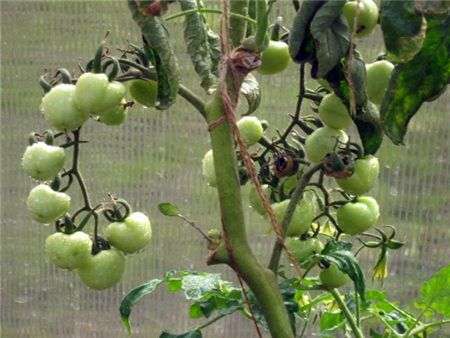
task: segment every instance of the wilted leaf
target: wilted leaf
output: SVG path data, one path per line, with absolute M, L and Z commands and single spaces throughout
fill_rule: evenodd
M 159 210 L 163 215 L 168 216 L 176 216 L 180 214 L 180 212 L 177 206 L 171 203 L 167 202 L 163 203 L 160 203 L 158 206 Z
M 256 78 L 250 72 L 244 79 L 241 86 L 240 90 L 241 94 L 245 97 L 248 105 L 247 111 L 245 115 L 251 114 L 256 111 L 260 104 L 261 100 L 261 93 L 259 84 Z

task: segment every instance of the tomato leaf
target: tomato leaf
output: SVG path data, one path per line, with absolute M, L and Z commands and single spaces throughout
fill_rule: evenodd
M 416 304 L 421 308 L 430 309 L 447 317 L 450 317 L 450 265 L 442 268 L 429 279 L 423 283 L 420 289 L 420 296 Z
M 334 331 L 339 329 L 345 325 L 345 318 L 341 312 L 326 312 L 321 315 L 319 325 L 321 332 L 321 336 L 324 334 L 329 334 L 333 332 Z
M 181 334 L 172 334 L 165 331 L 160 334 L 159 338 L 201 338 L 203 337 L 201 331 L 199 330 L 193 330 L 195 331 L 191 331 Z
M 144 15 L 145 11 L 141 11 L 137 2 L 133 1 L 128 1 L 129 7 L 135 21 L 141 29 L 144 41 L 144 50 L 149 60 L 151 60 L 156 70 L 158 86 L 158 92 L 157 101 L 155 107 L 161 110 L 166 110 L 175 102 L 178 90 L 179 82 L 179 69 L 175 55 L 169 40 L 169 35 L 167 30 L 164 26 L 161 18 L 149 15 Z
M 138 302 L 146 295 L 151 293 L 164 281 L 160 279 L 154 279 L 147 282 L 131 290 L 124 298 L 121 303 L 119 310 L 122 321 L 128 333 L 131 334 L 131 327 L 129 319 L 131 312 L 132 307 Z
M 158 206 L 159 211 L 164 215 L 169 217 L 176 216 L 180 215 L 180 212 L 177 206 L 173 204 L 168 202 L 163 202 L 165 203 L 160 203 Z
M 401 144 L 407 131 L 407 127 L 409 122 L 425 101 L 433 100 L 439 96 L 445 90 L 450 79 L 450 16 L 443 20 L 432 18 L 428 19 L 428 23 L 427 34 L 421 51 L 409 62 L 396 66 L 392 74 L 389 85 L 381 106 L 381 118 L 385 132 L 395 144 Z
M 394 62 L 406 62 L 410 60 L 419 52 L 422 47 L 425 36 L 426 26 L 426 19 L 415 9 L 415 0 L 407 0 L 403 1 L 393 0 L 382 0 L 380 7 L 380 23 L 387 52 L 387 58 Z
M 184 28 L 184 40 L 187 47 L 187 51 L 194 66 L 196 72 L 200 77 L 201 81 L 201 85 L 208 93 L 211 87 L 216 84 L 217 78 L 213 72 L 213 64 L 208 36 L 208 30 L 205 23 L 204 17 L 198 12 L 193 12 L 185 15 Z M 198 8 L 196 0 L 181 0 L 180 3 L 181 9 L 184 11 L 194 10 Z
M 247 111 L 245 115 L 249 115 L 256 111 L 260 104 L 261 100 L 261 93 L 259 84 L 256 78 L 250 72 L 244 79 L 240 88 L 240 92 L 246 99 L 248 106 Z

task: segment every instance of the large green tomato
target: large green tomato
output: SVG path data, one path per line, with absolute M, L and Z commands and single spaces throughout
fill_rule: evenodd
M 49 224 L 55 221 L 69 211 L 71 199 L 67 194 L 55 191 L 50 188 L 50 186 L 41 183 L 30 191 L 27 201 L 27 207 L 33 219 L 41 223 Z
M 350 177 L 337 179 L 335 180 L 338 184 L 345 192 L 354 194 L 359 195 L 363 194 L 371 190 L 375 183 L 379 174 L 379 162 L 377 157 L 370 155 L 356 160 L 354 166 L 354 171 Z
M 22 159 L 22 166 L 25 172 L 34 179 L 44 181 L 53 179 L 63 167 L 66 159 L 65 152 L 63 148 L 56 146 L 49 145 L 44 142 L 37 142 L 32 145 L 27 147 Z
M 216 179 L 214 163 L 213 151 L 209 150 L 204 156 L 202 160 L 202 173 L 205 178 L 210 186 L 212 187 L 216 187 Z
M 349 114 L 347 107 L 343 104 L 341 100 L 336 94 L 332 93 L 325 96 L 322 100 L 318 108 L 319 115 L 324 124 L 332 128 L 337 129 L 345 129 L 351 124 L 352 120 Z
M 106 239 L 116 248 L 126 253 L 134 253 L 144 248 L 150 241 L 152 234 L 152 230 L 150 221 L 146 215 L 140 212 L 133 212 L 122 222 L 116 222 L 109 224 L 105 231 Z
M 367 93 L 369 100 L 377 105 L 381 105 L 382 101 L 390 80 L 391 74 L 395 66 L 390 62 L 386 60 L 380 60 L 366 65 L 367 78 L 366 85 Z
M 287 248 L 295 257 L 300 263 L 301 267 L 306 268 L 311 267 L 311 262 L 307 261 L 310 257 L 321 252 L 324 247 L 322 243 L 319 239 L 315 238 L 311 238 L 303 241 L 298 238 L 288 237 L 285 242 Z
M 260 121 L 257 117 L 253 116 L 243 116 L 237 123 L 238 128 L 242 138 L 246 145 L 249 146 L 256 144 L 261 138 L 263 136 L 264 130 Z
M 261 215 L 265 215 L 266 211 L 262 203 L 261 199 L 257 193 L 255 186 L 252 183 L 250 188 L 249 195 L 249 203 L 252 208 L 259 214 Z M 269 185 L 265 184 L 261 186 L 264 194 L 266 195 L 270 202 L 270 190 Z
M 103 73 L 92 73 L 88 72 L 81 75 L 78 79 L 76 84 L 76 88 L 74 96 L 74 103 L 77 108 L 87 113 L 96 113 L 101 110 L 104 106 L 103 100 L 104 100 L 109 84 L 109 81 L 107 75 Z
M 315 203 L 312 199 L 304 197 L 299 203 L 296 208 L 293 215 L 290 223 L 287 228 L 286 235 L 290 237 L 299 236 L 307 232 L 309 229 L 315 216 L 316 210 Z M 287 210 L 290 199 L 280 202 L 272 204 L 272 208 L 276 217 L 278 222 L 282 222 Z
M 45 242 L 45 251 L 51 262 L 61 268 L 71 270 L 83 266 L 87 261 L 90 258 L 92 246 L 92 242 L 88 234 L 78 231 L 71 234 L 66 234 L 59 232 L 53 234 L 48 237 Z
M 369 35 L 374 29 L 378 21 L 379 11 L 377 6 L 374 1 L 370 0 L 359 0 L 359 6 L 360 6 L 358 14 L 356 32 L 356 37 L 361 37 Z M 351 31 L 353 29 L 354 21 L 356 14 L 357 5 L 358 1 L 349 1 L 344 5 L 343 9 L 343 13 L 347 20 Z
M 278 73 L 286 69 L 290 62 L 289 46 L 285 42 L 279 41 L 275 41 L 271 40 L 268 45 L 266 49 L 261 53 L 261 65 L 257 70 L 262 74 L 268 75 Z
M 107 125 L 114 126 L 121 125 L 125 120 L 128 114 L 125 104 L 126 102 L 122 101 L 122 103 L 116 106 L 112 107 L 108 110 L 103 111 L 99 116 L 98 119 L 101 122 Z
M 319 277 L 322 283 L 325 287 L 329 289 L 338 288 L 345 285 L 347 283 L 352 280 L 348 277 L 348 275 L 341 271 L 335 264 L 331 264 L 328 268 L 324 269 L 320 272 Z
M 348 136 L 343 130 L 339 130 L 335 129 L 325 126 L 316 130 L 311 134 L 307 136 L 304 148 L 308 158 L 311 162 L 316 163 L 320 163 L 327 154 L 334 151 L 336 146 L 342 145 L 342 143 L 346 143 L 348 140 Z
M 125 267 L 125 258 L 123 253 L 115 248 L 101 251 L 95 255 L 91 255 L 84 265 L 80 267 L 77 271 L 83 283 L 93 289 L 100 290 L 108 288 L 113 286 L 121 280 Z
M 126 87 L 122 83 L 115 81 L 111 81 L 108 85 L 105 91 L 104 96 L 101 102 L 100 106 L 96 112 L 100 115 L 104 115 L 104 112 L 108 112 L 112 109 L 120 105 L 125 96 L 126 92 Z
M 379 207 L 377 202 L 374 198 L 367 196 L 359 196 L 356 201 L 347 203 L 337 210 L 337 218 L 339 226 L 344 233 L 351 235 L 353 235 L 361 233 L 375 225 L 379 217 Z
M 60 131 L 70 131 L 78 128 L 87 120 L 89 116 L 88 112 L 78 109 L 74 104 L 74 100 L 75 86 L 70 84 L 59 84 L 51 89 L 43 98 L 40 108 L 47 122 L 54 128 Z
M 132 80 L 129 86 L 129 92 L 133 99 L 139 103 L 146 107 L 154 107 L 157 99 L 158 87 L 158 82 L 151 80 L 146 80 L 138 79 L 136 80 Z

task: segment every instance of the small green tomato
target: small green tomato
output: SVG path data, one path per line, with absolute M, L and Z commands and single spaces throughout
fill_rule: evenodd
M 107 112 L 116 107 L 121 103 L 124 98 L 126 94 L 126 87 L 122 83 L 115 81 L 111 81 L 108 85 L 105 91 L 105 93 L 100 105 L 96 111 L 99 115 L 103 115 L 105 111 Z
M 357 8 L 359 2 L 359 7 L 356 30 L 355 34 L 357 37 L 361 37 L 369 35 L 373 31 L 376 26 L 378 21 L 379 11 L 377 6 L 375 2 L 371 0 L 361 0 L 357 1 L 356 0 L 352 1 L 348 1 L 343 8 L 343 13 L 347 20 L 351 31 L 353 29 Z
M 243 116 L 237 123 L 238 128 L 242 138 L 248 147 L 255 144 L 260 140 L 263 135 L 264 131 L 263 127 L 260 121 L 257 117 L 253 116 Z
M 348 135 L 342 130 L 334 129 L 326 126 L 315 130 L 312 134 L 308 135 L 306 139 L 304 148 L 308 158 L 311 162 L 316 163 L 320 163 L 327 154 L 335 151 L 336 146 L 348 142 Z
M 322 283 L 325 287 L 329 289 L 338 288 L 343 286 L 352 280 L 348 277 L 348 275 L 341 271 L 335 264 L 331 264 L 328 268 L 324 269 L 320 272 L 319 277 Z
M 337 218 L 339 226 L 344 233 L 351 235 L 355 235 L 363 232 L 375 225 L 380 215 L 378 203 L 374 198 L 367 196 L 359 196 L 355 202 L 348 202 L 337 210 Z
M 266 49 L 261 53 L 261 66 L 257 69 L 261 74 L 268 75 L 275 74 L 280 72 L 286 69 L 290 62 L 291 58 L 289 52 L 289 46 L 285 42 L 281 41 L 275 41 L 271 40 L 268 45 Z
M 48 237 L 45 242 L 45 251 L 51 262 L 61 268 L 71 270 L 83 266 L 90 257 L 91 254 L 92 242 L 88 234 L 78 231 L 71 234 L 67 234 L 59 232 L 53 234 Z
M 127 117 L 128 113 L 127 109 L 125 105 L 126 101 L 122 101 L 122 103 L 109 109 L 104 111 L 99 115 L 98 120 L 98 121 L 107 125 L 113 126 L 117 126 L 122 124 L 124 122 Z
M 71 201 L 70 196 L 64 193 L 55 191 L 45 184 L 40 184 L 30 191 L 27 201 L 27 207 L 33 219 L 41 223 L 47 224 L 55 221 L 66 213 L 67 213 L 70 208 L 70 203 Z
M 325 96 L 322 100 L 318 108 L 319 116 L 325 125 L 335 129 L 345 129 L 351 124 L 352 120 L 349 114 L 347 107 L 343 104 L 341 100 L 336 94 L 332 93 Z
M 307 260 L 313 255 L 318 254 L 322 251 L 324 247 L 322 243 L 319 239 L 315 238 L 310 238 L 306 240 L 300 240 L 299 238 L 289 237 L 284 241 L 287 248 L 295 257 L 299 262 L 301 266 L 305 269 L 311 267 L 311 262 Z
M 212 187 L 216 187 L 216 179 L 214 163 L 213 151 L 209 150 L 204 156 L 202 160 L 202 173 L 205 178 L 206 179 L 208 184 Z
M 386 60 L 380 60 L 366 65 L 367 79 L 366 84 L 367 94 L 370 101 L 377 105 L 381 105 L 384 96 L 390 80 L 391 74 L 395 66 L 390 62 Z
M 103 73 L 94 73 L 88 72 L 81 75 L 78 79 L 76 85 L 76 89 L 74 95 L 74 103 L 77 108 L 83 111 L 91 114 L 96 113 L 101 110 L 104 104 L 103 101 L 105 97 L 109 82 L 107 75 Z
M 53 179 L 63 167 L 66 159 L 65 152 L 63 148 L 56 146 L 49 145 L 44 142 L 37 142 L 27 147 L 22 159 L 22 166 L 25 172 L 34 179 L 44 181 Z
M 336 181 L 341 188 L 348 193 L 359 195 L 366 193 L 375 185 L 377 178 L 379 174 L 379 162 L 377 157 L 370 155 L 356 160 L 354 166 L 353 172 L 351 176 L 346 178 L 336 179 Z

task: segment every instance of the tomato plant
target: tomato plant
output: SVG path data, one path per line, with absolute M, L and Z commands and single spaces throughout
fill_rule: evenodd
M 55 223 L 55 232 L 46 239 L 45 250 L 51 262 L 62 268 L 74 270 L 89 288 L 100 290 L 115 286 L 123 276 L 127 255 L 142 251 L 151 243 L 152 226 L 146 212 L 133 211 L 128 201 L 111 194 L 94 204 L 80 170 L 81 129 L 90 117 L 105 124 L 126 127 L 127 109 L 136 102 L 158 110 L 168 110 L 179 95 L 199 113 L 210 136 L 210 147 L 199 165 L 207 184 L 217 191 L 221 211 L 220 227 L 207 230 L 169 201 L 158 204 L 161 214 L 187 223 L 203 237 L 208 254 L 205 260 L 208 265 L 226 264 L 231 268 L 239 281 L 239 286 L 221 279 L 219 274 L 184 270 L 167 272 L 163 277 L 150 280 L 131 290 L 124 298 L 119 308 L 122 321 L 129 331 L 132 306 L 163 283 L 172 292 L 182 291 L 190 303 L 189 314 L 192 319 L 205 318 L 204 323 L 181 335 L 163 332 L 160 337 L 202 337 L 202 329 L 228 315 L 239 312 L 252 321 L 260 338 L 263 327 L 275 338 L 292 338 L 319 318 L 319 325 L 311 329 L 324 336 L 424 337 L 434 328 L 449 323 L 448 287 L 449 267 L 444 268 L 423 285 L 416 303 L 436 315 L 429 318 L 401 309 L 379 291 L 367 289 L 364 274 L 365 266 L 358 260 L 361 250 L 373 250 L 378 257 L 373 266 L 373 279 L 385 279 L 389 275 L 388 255 L 405 245 L 396 236 L 396 228 L 382 223 L 382 208 L 370 194 L 380 173 L 380 161 L 376 155 L 385 135 L 396 144 L 403 143 L 409 121 L 424 102 L 435 99 L 444 91 L 449 81 L 449 17 L 436 8 L 416 8 L 411 1 L 382 0 L 381 11 L 372 0 L 294 2 L 295 18 L 287 29 L 279 18 L 271 26 L 270 15 L 275 2 L 222 0 L 222 9 L 212 9 L 192 0 L 180 0 L 181 12 L 167 13 L 176 5 L 172 2 L 130 1 L 129 8 L 142 34 L 142 47 L 132 43 L 117 57 L 102 43 L 77 76 L 60 67 L 54 77 L 44 76 L 39 81 L 45 92 L 40 106 L 46 120 L 55 131 L 33 132 L 23 158 L 23 169 L 34 179 L 46 181 L 31 190 L 27 203 L 32 218 L 41 223 Z M 251 73 L 274 74 L 284 70 L 291 61 L 298 64 L 299 79 L 297 101 L 285 127 L 274 130 L 269 123 L 256 117 L 263 96 L 258 79 Z M 249 185 L 248 203 L 269 224 L 274 243 L 267 266 L 254 253 L 247 236 L 242 194 L 244 185 Z M 187 51 L 205 95 L 199 95 L 181 83 L 176 51 L 171 42 L 166 23 L 176 18 L 184 19 L 183 36 Z M 364 61 L 357 49 L 359 39 L 373 32 L 380 21 L 387 51 L 376 60 Z M 221 15 L 220 36 L 209 25 L 205 13 Z M 76 184 L 81 192 L 81 207 L 75 208 L 69 195 Z M 239 99 L 247 101 L 247 111 L 237 117 Z M 72 155 L 70 168 L 64 168 L 66 147 Z M 315 89 L 307 88 L 310 77 L 322 85 Z M 311 106 L 313 114 L 304 114 L 305 100 Z M 345 130 L 354 126 L 356 133 Z

